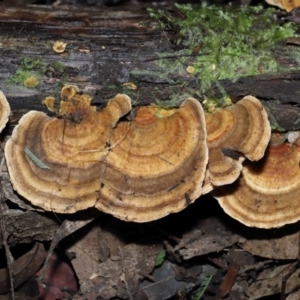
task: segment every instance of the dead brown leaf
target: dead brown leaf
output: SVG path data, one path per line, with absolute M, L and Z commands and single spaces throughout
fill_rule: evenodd
M 66 249 L 70 252 L 75 252 L 75 258 L 71 261 L 80 282 L 87 280 L 98 272 L 100 260 L 101 260 L 100 253 L 99 249 L 103 249 L 100 242 L 99 236 L 101 236 L 101 231 L 100 227 L 97 223 L 93 223 L 92 226 L 87 226 L 83 234 L 74 244 Z M 109 250 L 107 247 L 107 257 L 109 254 Z
M 184 259 L 189 259 L 193 257 L 202 255 L 214 252 L 218 252 L 238 242 L 242 243 L 245 240 L 240 235 L 235 233 L 225 226 L 220 219 L 213 217 L 198 221 L 197 228 L 196 228 L 183 235 L 183 237 L 181 241 L 175 249 L 182 255 Z
M 233 290 L 241 290 L 247 291 L 248 295 L 247 299 L 252 300 L 259 299 L 263 297 L 276 294 L 281 292 L 281 288 L 282 278 L 285 275 L 293 268 L 293 264 L 286 264 L 266 269 L 259 274 L 254 283 L 249 286 L 246 281 L 236 282 L 234 286 L 233 285 Z M 299 269 L 288 279 L 286 287 L 286 293 L 289 293 L 300 287 L 299 278 L 300 273 L 300 269 Z
M 295 232 L 297 233 L 293 233 L 278 237 L 262 239 L 250 239 L 245 242 L 241 247 L 245 250 L 253 254 L 253 255 L 257 255 L 263 257 L 274 259 L 296 259 L 298 256 L 298 245 L 299 233 Z
M 138 290 L 138 281 L 144 278 L 144 274 L 149 274 L 153 270 L 156 258 L 162 248 L 162 244 L 154 242 L 151 244 L 128 244 L 121 249 L 122 255 L 121 253 L 118 260 L 107 259 L 105 262 L 100 264 L 98 274 L 91 281 L 85 285 L 85 289 L 81 291 L 83 295 L 84 299 L 92 300 L 99 296 L 103 299 L 109 299 L 113 297 L 128 298 L 133 297 L 134 293 Z

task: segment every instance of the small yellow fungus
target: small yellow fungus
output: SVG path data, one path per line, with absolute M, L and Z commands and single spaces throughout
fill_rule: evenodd
M 55 105 L 55 98 L 51 96 L 49 96 L 45 98 L 42 102 L 42 104 L 46 105 L 49 111 L 54 112 L 56 112 Z
M 27 78 L 26 78 L 23 83 L 24 85 L 25 86 L 29 88 L 35 88 L 39 83 L 38 79 L 36 77 L 32 76 L 31 76 Z
M 67 45 L 67 43 L 60 41 L 56 41 L 53 45 L 53 50 L 57 53 L 62 53 L 64 52 Z
M 73 98 L 79 91 L 79 89 L 76 85 L 72 85 L 66 84 L 62 87 L 61 94 L 62 101 L 63 100 L 69 100 Z
M 192 74 L 195 72 L 195 68 L 192 66 L 188 66 L 186 69 L 187 73 Z
M 224 104 L 227 106 L 234 104 L 233 103 L 232 99 L 228 96 L 224 99 Z
M 135 90 L 137 89 L 137 87 L 134 83 L 130 82 L 126 82 L 128 83 L 123 83 L 122 86 L 123 86 L 130 89 Z
M 209 102 L 208 101 L 207 106 L 206 108 L 208 113 L 211 113 L 215 111 L 216 109 L 216 104 L 213 102 Z

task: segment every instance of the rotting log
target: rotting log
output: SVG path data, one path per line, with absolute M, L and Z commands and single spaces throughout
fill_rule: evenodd
M 148 10 L 141 8 L 136 9 L 112 8 L 85 8 L 42 6 L 31 5 L 22 7 L 1 7 L 0 18 L 0 45 L 1 61 L 0 87 L 6 95 L 14 112 L 22 110 L 46 110 L 40 102 L 45 96 L 53 95 L 59 82 L 67 82 L 76 84 L 85 92 L 92 94 L 96 101 L 106 100 L 120 92 L 126 92 L 140 104 L 146 104 L 153 103 L 156 99 L 165 100 L 185 89 L 193 97 L 199 86 L 198 80 L 191 80 L 190 75 L 186 72 L 179 74 L 173 74 L 169 81 L 148 75 L 139 75 L 135 72 L 140 70 L 153 71 L 157 69 L 156 61 L 159 53 L 170 53 L 171 58 L 174 51 L 167 37 L 175 33 L 155 29 L 155 21 L 149 18 Z M 235 98 L 239 98 L 248 94 L 255 96 L 262 100 L 277 100 L 265 104 L 277 121 L 279 126 L 289 130 L 297 129 L 300 109 L 297 105 L 300 103 L 299 97 L 300 87 L 299 83 L 300 71 L 289 71 L 289 67 L 295 67 L 296 62 L 292 58 L 276 56 L 285 73 L 242 78 L 236 82 L 226 80 L 221 83 L 227 93 Z M 24 57 L 41 60 L 43 64 L 48 64 L 41 75 L 40 83 L 36 88 L 31 89 L 6 82 L 16 73 Z M 52 46 L 57 39 L 69 43 L 64 54 L 58 54 L 53 51 Z M 122 83 L 133 82 L 138 86 L 136 91 L 123 88 Z M 62 68 L 58 70 L 52 67 L 58 61 Z M 288 48 L 296 46 L 281 45 L 288 54 Z M 169 84 L 172 79 L 175 84 Z
M 193 95 L 193 91 L 197 91 L 200 83 L 195 80 L 190 80 L 189 73 L 179 74 L 173 74 L 171 79 L 179 84 L 171 84 L 167 81 L 146 74 L 138 75 L 133 71 L 142 70 L 156 71 L 157 67 L 155 61 L 158 53 L 169 52 L 172 57 L 173 49 L 166 36 L 173 33 L 155 29 L 154 22 L 149 16 L 146 9 L 103 8 L 99 9 L 66 7 L 38 6 L 33 6 L 19 7 L 0 7 L 0 47 L 1 59 L 0 88 L 5 94 L 12 107 L 13 115 L 10 121 L 10 127 L 16 124 L 21 115 L 28 110 L 47 110 L 41 103 L 44 97 L 55 94 L 59 85 L 66 82 L 78 85 L 82 91 L 93 95 L 95 102 L 109 99 L 119 92 L 127 93 L 140 104 L 154 103 L 155 99 L 166 100 L 185 89 Z M 300 129 L 299 114 L 300 70 L 289 72 L 288 68 L 296 63 L 292 60 L 283 60 L 278 56 L 278 60 L 287 71 L 280 74 L 259 76 L 242 78 L 234 83 L 228 80 L 223 81 L 222 85 L 227 93 L 237 99 L 249 94 L 265 100 L 264 104 L 280 126 L 288 130 Z M 45 214 L 40 226 L 41 230 L 37 236 L 35 227 L 22 224 L 22 229 L 26 228 L 26 235 L 16 235 L 14 225 L 20 223 L 21 216 L 26 224 L 33 224 L 31 215 L 37 212 L 19 212 L 7 222 L 8 230 L 12 237 L 10 243 L 14 244 L 36 240 L 49 240 L 51 235 L 56 229 L 58 225 L 49 217 L 49 213 Z M 39 79 L 39 85 L 33 89 L 10 83 L 9 79 L 13 77 L 25 57 L 41 61 L 43 65 L 43 73 Z M 57 39 L 68 43 L 65 54 L 58 54 L 53 51 L 52 46 Z M 121 84 L 133 81 L 137 86 L 136 90 L 127 89 Z M 53 67 L 58 61 L 63 68 Z M 280 47 L 290 47 L 285 44 Z

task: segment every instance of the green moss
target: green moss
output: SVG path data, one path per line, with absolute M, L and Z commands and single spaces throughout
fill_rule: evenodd
M 189 97 L 190 97 L 190 94 L 184 93 L 179 95 L 177 94 L 172 94 L 169 99 L 170 100 L 164 100 L 162 101 L 158 99 L 155 99 L 154 103 L 151 103 L 151 105 L 155 106 L 161 109 L 169 109 L 179 107 L 182 102 Z
M 203 109 L 207 112 L 214 112 L 218 107 L 222 107 L 221 103 L 224 102 L 219 100 L 221 99 L 211 98 L 207 98 L 202 102 L 203 106 Z
M 227 79 L 234 81 L 241 77 L 262 74 L 279 72 L 279 66 L 274 55 L 276 47 L 279 42 L 295 35 L 294 25 L 287 23 L 281 26 L 278 23 L 273 8 L 264 9 L 260 6 L 254 7 L 246 6 L 232 7 L 234 6 L 222 7 L 213 5 L 209 6 L 204 4 L 200 6 L 184 5 L 177 4 L 176 7 L 180 13 L 172 14 L 166 11 L 149 9 L 150 16 L 156 19 L 162 29 L 171 27 L 177 31 L 176 50 L 172 53 L 158 53 L 157 65 L 160 71 L 152 71 L 151 75 L 155 75 L 165 79 L 170 78 L 172 73 L 183 74 L 188 66 L 192 66 L 194 70 L 192 75 L 201 81 L 200 94 L 210 94 L 212 83 Z M 175 60 L 169 57 L 174 56 Z
M 41 77 L 40 76 L 36 70 L 37 70 L 41 67 L 41 63 L 42 64 L 40 59 L 32 59 L 27 57 L 23 57 L 18 68 L 13 76 L 7 80 L 7 84 L 19 84 L 23 86 L 26 79 L 32 77 L 37 78 Z
M 204 294 L 211 281 L 211 280 L 214 275 L 212 274 L 207 274 L 204 279 L 201 283 L 200 286 L 195 292 L 194 297 L 193 295 L 192 300 L 200 300 Z
M 55 70 L 59 71 L 57 72 L 63 73 L 65 68 L 61 62 L 57 61 L 56 60 L 53 64 L 54 71 Z
M 61 63 L 57 61 L 52 63 L 53 62 L 47 62 L 40 59 L 35 59 L 27 57 L 23 57 L 20 62 L 19 66 L 14 74 L 11 78 L 7 79 L 6 84 L 11 85 L 16 84 L 22 86 L 26 86 L 30 88 L 36 87 L 36 85 L 31 87 L 25 84 L 27 78 L 35 78 L 39 82 L 44 74 L 48 71 L 56 73 L 63 73 L 65 67 Z

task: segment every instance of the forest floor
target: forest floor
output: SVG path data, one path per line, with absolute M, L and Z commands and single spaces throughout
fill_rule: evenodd
M 260 229 L 250 228 L 227 216 L 220 207 L 215 199 L 210 196 L 203 196 L 180 213 L 170 215 L 160 220 L 142 224 L 121 221 L 111 216 L 91 210 L 92 217 L 83 222 L 81 214 L 76 214 L 68 221 L 65 215 L 51 214 L 52 219 L 63 226 L 53 238 L 54 243 L 38 242 L 18 245 L 11 249 L 15 259 L 13 269 L 15 284 L 20 283 L 14 294 L 6 289 L 10 280 L 4 259 L 0 260 L 0 299 L 42 299 L 46 300 L 63 299 L 111 299 L 160 300 L 175 299 L 179 300 L 256 299 L 286 299 L 286 295 L 300 289 L 299 247 L 300 243 L 299 232 L 299 222 L 279 229 Z M 61 0 L 56 3 L 72 5 L 110 5 L 113 10 L 115 5 L 138 6 L 140 2 L 132 0 L 126 2 L 110 1 L 71 1 Z M 150 3 L 161 7 L 167 7 L 174 3 L 173 2 Z M 16 205 L 7 200 L 5 205 L 6 209 L 17 209 Z M 0 253 L 1 257 L 5 258 L 5 252 L 3 248 Z M 4 188 L 11 189 L 7 181 Z M 72 223 L 72 230 L 65 230 Z M 18 1 L 14 1 L 14 5 L 21 5 Z M 45 1 L 49 6 L 53 1 Z M 47 256 L 46 264 L 41 268 Z M 284 278 L 288 278 L 285 285 Z M 28 270 L 34 270 L 34 274 Z

